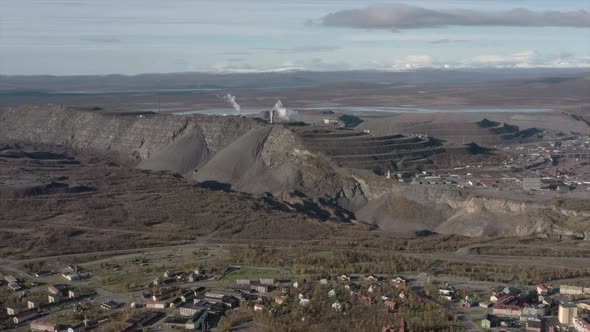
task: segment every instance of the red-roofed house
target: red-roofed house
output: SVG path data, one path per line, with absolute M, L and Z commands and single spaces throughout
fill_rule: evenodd
M 31 323 L 30 327 L 31 331 L 42 332 L 53 332 L 57 330 L 57 324 L 51 322 L 36 320 Z
M 161 301 L 156 301 L 150 300 L 145 302 L 146 308 L 151 309 L 165 309 L 167 306 L 167 302 Z
M 48 287 L 48 291 L 50 294 L 57 295 L 61 295 L 62 291 L 56 286 L 54 285 L 52 285 Z
M 537 293 L 541 295 L 547 295 L 550 291 L 552 287 L 551 286 L 544 283 L 542 283 L 537 286 Z
M 384 304 L 389 310 L 394 311 L 396 308 L 397 307 L 397 303 L 395 301 L 387 300 L 383 302 L 385 303 Z

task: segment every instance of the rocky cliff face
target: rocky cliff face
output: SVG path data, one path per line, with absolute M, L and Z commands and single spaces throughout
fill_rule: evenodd
M 508 198 L 496 193 L 443 189 L 421 185 L 401 184 L 381 178 L 356 176 L 365 194 L 369 199 L 369 203 L 356 212 L 359 218 L 377 225 L 383 229 L 403 231 L 429 230 L 446 234 L 459 234 L 467 236 L 564 236 L 590 240 L 590 203 L 582 210 L 563 209 L 558 207 L 558 200 L 549 198 L 521 197 L 514 193 Z
M 253 120 L 239 117 L 180 116 L 166 115 L 126 116 L 103 114 L 97 112 L 73 110 L 57 106 L 42 107 L 21 107 L 0 112 L 0 139 L 6 141 L 27 142 L 69 146 L 75 149 L 92 153 L 107 154 L 118 162 L 126 165 L 157 169 L 169 169 L 184 174 L 193 168 L 197 167 L 249 130 L 257 126 Z

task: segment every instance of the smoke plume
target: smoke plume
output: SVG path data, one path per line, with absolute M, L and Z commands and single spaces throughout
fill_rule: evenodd
M 279 99 L 274 106 L 274 110 L 275 110 L 278 117 L 283 120 L 288 121 L 293 117 L 297 117 L 298 113 L 295 111 L 285 108 L 281 101 Z
M 223 99 L 232 105 L 233 108 L 239 113 L 241 112 L 241 108 L 240 106 L 236 101 L 236 97 L 230 94 L 228 94 L 224 96 L 223 95 Z

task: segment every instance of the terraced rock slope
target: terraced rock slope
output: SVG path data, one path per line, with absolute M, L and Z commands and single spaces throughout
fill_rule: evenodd
M 389 170 L 393 171 L 410 169 L 420 165 L 433 164 L 429 157 L 446 152 L 439 141 L 431 137 L 425 138 L 414 136 L 395 135 L 381 136 L 374 136 L 364 132 L 344 129 L 335 130 L 327 129 L 302 130 L 300 134 L 306 146 L 311 150 L 320 152 L 326 155 L 335 163 L 341 167 L 384 171 Z

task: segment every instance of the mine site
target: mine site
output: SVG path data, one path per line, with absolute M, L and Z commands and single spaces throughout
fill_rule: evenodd
M 506 0 L 486 4 L 461 2 L 354 3 L 343 0 L 285 2 L 180 1 L 166 5 L 160 0 L 147 0 L 141 9 L 126 3 L 52 1 L 29 3 L 7 0 L 2 40 L 8 47 L 0 63 L 0 331 L 76 332 L 101 331 L 308 331 L 447 332 L 470 331 L 590 332 L 590 46 L 590 9 L 575 1 L 543 2 L 523 0 L 519 9 Z

